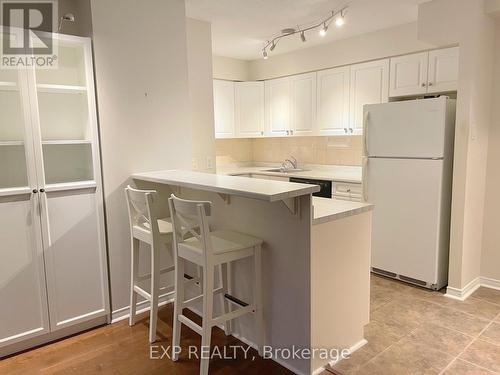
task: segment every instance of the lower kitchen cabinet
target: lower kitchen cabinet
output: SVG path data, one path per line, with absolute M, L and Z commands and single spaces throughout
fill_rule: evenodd
M 45 342 L 106 322 L 109 317 L 109 298 L 104 227 L 103 201 L 91 47 L 91 39 L 57 34 L 53 34 L 59 41 L 58 63 L 65 68 L 46 71 L 24 69 L 0 82 L 0 86 L 16 87 L 16 90 L 0 91 L 0 96 L 8 96 L 8 105 L 0 100 L 0 231 L 0 357 Z
M 358 183 L 334 182 L 332 189 L 332 198 L 336 199 L 362 202 L 362 184 Z

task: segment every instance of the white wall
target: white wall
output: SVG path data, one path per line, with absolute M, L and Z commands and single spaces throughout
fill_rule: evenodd
M 458 42 L 460 46 L 459 73 L 453 185 L 452 216 L 450 246 L 449 287 L 461 289 L 481 275 L 481 259 L 488 138 L 491 116 L 491 101 L 494 52 L 494 20 L 484 13 L 484 1 L 454 0 L 434 0 L 419 6 L 419 37 L 430 43 L 451 43 Z M 449 15 L 453 9 L 453 20 Z
M 91 0 L 94 41 L 95 65 L 98 101 L 108 239 L 112 308 L 113 312 L 129 304 L 130 241 L 127 214 L 123 189 L 130 181 L 130 175 L 135 172 L 171 168 L 191 168 L 191 121 L 189 115 L 189 105 L 185 15 L 184 2 L 180 0 L 149 0 L 147 6 L 137 0 L 121 0 L 118 7 L 116 0 Z
M 215 154 L 214 112 L 213 93 L 211 27 L 210 23 L 187 18 L 187 43 L 188 71 L 192 129 L 192 147 L 193 169 L 198 171 L 215 172 Z
M 213 78 L 237 81 L 244 81 L 251 80 L 251 77 L 249 75 L 249 62 L 247 61 L 233 58 L 220 56 L 213 56 Z
M 496 32 L 495 49 L 496 53 L 495 64 L 494 85 L 494 93 L 492 96 L 493 105 L 492 112 L 492 119 L 489 136 L 486 188 L 483 241 L 481 269 L 481 276 L 500 281 L 500 193 L 500 108 L 497 103 L 500 103 L 500 21 L 496 21 Z
M 417 40 L 417 23 L 411 23 L 403 25 L 325 44 L 280 55 L 272 55 L 266 60 L 262 59 L 252 60 L 249 65 L 249 77 L 254 80 L 260 80 L 295 74 L 371 60 L 423 50 L 436 47 Z

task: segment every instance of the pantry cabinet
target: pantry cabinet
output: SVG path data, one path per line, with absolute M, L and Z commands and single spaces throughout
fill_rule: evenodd
M 350 109 L 349 134 L 362 134 L 363 126 L 363 106 L 367 104 L 375 104 L 388 102 L 389 70 L 389 59 L 384 59 L 351 66 L 350 83 Z
M 347 135 L 349 127 L 349 113 L 350 109 L 349 105 L 350 85 L 350 67 L 340 67 L 321 71 L 317 73 L 317 135 Z
M 231 138 L 235 137 L 235 115 L 234 111 L 235 105 L 235 85 L 233 81 L 213 80 L 214 102 L 214 111 L 215 133 L 216 138 Z
M 237 136 L 251 138 L 264 136 L 264 82 L 235 82 L 235 127 Z
M 391 58 L 390 93 L 390 97 L 423 95 L 453 91 L 457 91 L 458 73 L 458 47 L 454 47 Z
M 100 318 L 100 324 L 106 321 L 109 311 L 102 189 L 94 86 L 90 39 L 54 34 L 58 41 L 58 67 L 54 69 L 26 69 L 0 71 L 0 202 L 0 253 L 2 260 L 0 267 L 0 300 L 6 304 L 0 311 L 0 356 L 9 350 L 9 345 Z

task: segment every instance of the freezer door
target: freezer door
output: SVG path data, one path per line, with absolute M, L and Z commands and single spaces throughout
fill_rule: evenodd
M 365 155 L 371 157 L 424 158 L 440 158 L 444 156 L 446 116 L 446 98 L 439 98 L 435 99 L 429 99 L 395 102 L 391 103 L 368 105 L 364 106 L 364 117 Z
M 433 284 L 437 282 L 438 257 L 440 234 L 440 221 L 443 161 L 439 160 L 397 159 L 368 159 L 365 165 L 365 199 L 375 205 L 373 216 L 372 247 L 372 267 Z

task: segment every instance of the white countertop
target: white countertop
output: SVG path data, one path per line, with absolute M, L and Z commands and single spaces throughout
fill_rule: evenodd
M 179 170 L 164 170 L 158 171 L 132 174 L 133 179 L 189 188 L 256 199 L 263 200 L 270 202 L 311 194 L 320 190 L 319 186 L 313 185 L 295 183 L 257 179 L 251 179 L 243 177 Z
M 346 217 L 359 214 L 373 209 L 374 205 L 370 204 L 350 201 L 317 197 L 313 197 L 312 203 L 313 207 L 313 225 L 315 225 L 340 219 Z
M 299 168 L 307 169 L 305 171 L 288 173 L 276 172 L 271 172 L 265 171 L 266 169 L 279 168 L 279 166 L 273 165 L 269 165 L 265 166 L 217 166 L 217 173 L 229 175 L 249 174 L 249 173 L 273 176 L 286 177 L 292 177 L 327 180 L 342 182 L 357 183 L 362 183 L 362 168 L 357 166 L 339 166 L 335 165 L 323 166 L 319 166 L 299 165 Z

